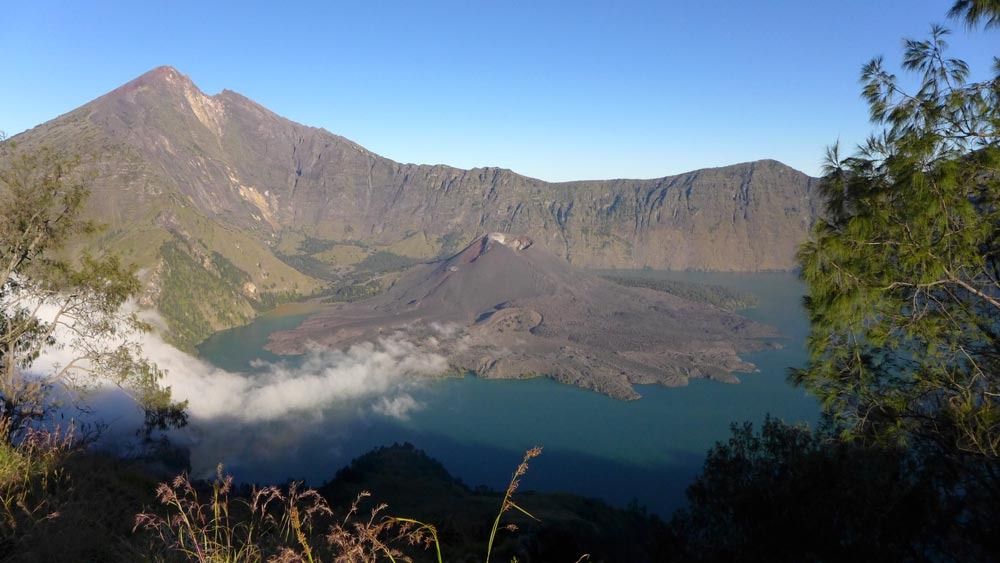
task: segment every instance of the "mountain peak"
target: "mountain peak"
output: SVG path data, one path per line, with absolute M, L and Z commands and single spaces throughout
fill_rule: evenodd
M 105 117 L 110 113 L 115 119 L 130 123 L 134 129 L 136 117 L 129 108 L 135 106 L 143 107 L 146 111 L 165 112 L 171 116 L 168 121 L 183 123 L 186 118 L 183 114 L 184 109 L 216 136 L 222 135 L 225 112 L 223 101 L 217 96 L 208 96 L 201 91 L 190 78 L 171 66 L 158 66 L 105 95 L 93 102 L 105 110 Z M 190 133 L 191 129 L 180 129 Z M 155 127 L 162 128 L 162 122 Z
M 152 86 L 154 85 L 181 86 L 194 86 L 193 81 L 186 75 L 182 73 L 172 66 L 164 65 L 155 68 L 147 72 L 130 82 Z
M 130 81 L 110 93 L 120 95 L 126 95 L 143 90 L 166 91 L 176 91 L 180 92 L 188 90 L 200 91 L 190 78 L 173 67 L 164 65 L 155 68 Z

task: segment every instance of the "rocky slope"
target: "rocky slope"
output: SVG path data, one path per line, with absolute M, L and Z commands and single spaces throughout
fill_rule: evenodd
M 206 96 L 185 76 L 171 67 L 159 67 L 79 108 L 14 138 L 23 147 L 49 145 L 81 156 L 83 169 L 94 179 L 90 213 L 110 226 L 96 246 L 118 250 L 145 269 L 151 286 L 146 300 L 160 307 L 182 343 L 196 343 L 210 331 L 244 321 L 257 308 L 285 295 L 311 293 L 348 272 L 394 269 L 452 253 L 487 232 L 518 232 L 576 265 L 590 267 L 693 269 L 746 271 L 793 268 L 795 246 L 804 239 L 817 211 L 815 180 L 775 161 L 758 161 L 656 179 L 549 183 L 497 168 L 463 170 L 445 166 L 395 163 L 339 136 L 289 121 L 233 91 Z M 193 275 L 212 298 L 186 313 L 185 281 Z

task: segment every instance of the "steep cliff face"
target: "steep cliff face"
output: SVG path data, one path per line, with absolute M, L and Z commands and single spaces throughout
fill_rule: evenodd
M 388 245 L 416 231 L 439 240 L 456 233 L 463 241 L 490 231 L 525 233 L 577 265 L 595 267 L 639 267 L 749 271 L 793 268 L 795 247 L 804 239 L 815 216 L 814 180 L 775 161 L 761 161 L 652 180 L 623 180 L 550 184 L 501 169 L 457 170 L 449 167 L 400 165 L 370 154 L 368 170 L 356 158 L 337 163 L 319 161 L 311 166 L 314 177 L 275 191 L 279 205 L 289 213 L 282 221 L 307 229 L 317 238 L 361 237 Z M 331 198 L 329 182 L 338 187 Z
M 328 131 L 296 124 L 229 90 L 208 97 L 176 69 L 162 66 L 73 111 L 15 137 L 22 146 L 51 145 L 83 156 L 83 166 L 94 176 L 90 213 L 111 227 L 99 244 L 126 252 L 139 266 L 154 268 L 164 260 L 160 245 L 173 244 L 199 263 L 196 246 L 209 256 L 218 253 L 245 275 L 234 275 L 266 294 L 306 293 L 321 287 L 330 272 L 348 271 L 367 258 L 393 256 L 417 260 L 448 254 L 487 232 L 513 232 L 530 236 L 536 243 L 577 265 L 589 267 L 696 269 L 746 271 L 793 268 L 795 246 L 804 239 L 817 212 L 815 180 L 775 161 L 758 161 L 657 179 L 549 183 L 497 168 L 463 170 L 450 167 L 395 163 Z M 172 227 L 163 222 L 163 210 L 171 211 Z M 241 299 L 260 300 L 240 290 Z

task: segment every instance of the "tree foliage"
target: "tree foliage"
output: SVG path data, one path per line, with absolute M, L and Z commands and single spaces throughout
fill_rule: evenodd
M 811 356 L 807 368 L 794 372 L 793 379 L 819 396 L 826 413 L 842 427 L 845 435 L 883 443 L 917 443 L 961 455 L 1000 459 L 1000 61 L 986 80 L 971 82 L 968 64 L 946 55 L 948 30 L 934 25 L 927 40 L 906 40 L 902 67 L 919 78 L 915 91 L 907 91 L 878 57 L 863 67 L 861 81 L 872 120 L 880 129 L 850 157 L 842 158 L 837 146 L 830 148 L 821 190 L 827 202 L 826 217 L 817 223 L 811 240 L 800 249 L 802 276 L 809 286 L 806 304 L 812 327 L 808 345 Z M 972 21 L 990 17 L 985 2 L 959 2 L 954 10 Z
M 1000 0 L 957 0 L 950 11 L 948 16 L 963 19 L 967 26 L 974 27 L 982 21 L 987 28 L 994 27 L 1000 27 Z
M 808 291 L 805 304 L 810 317 L 809 362 L 791 377 L 821 399 L 825 424 L 816 432 L 767 419 L 759 433 L 749 425 L 734 426 L 732 438 L 711 450 L 701 474 L 687 492 L 691 507 L 678 513 L 671 524 L 677 560 L 728 561 L 905 560 L 959 561 L 996 559 L 1000 551 L 996 512 L 1000 502 L 1000 60 L 989 78 L 973 82 L 968 64 L 946 55 L 948 31 L 935 25 L 927 40 L 905 40 L 903 67 L 918 78 L 910 90 L 876 58 L 862 68 L 862 93 L 878 130 L 851 156 L 843 158 L 837 145 L 831 148 L 821 188 L 828 209 L 799 255 Z M 970 24 L 998 25 L 1000 2 L 958 0 L 951 13 Z
M 77 395 L 100 384 L 111 384 L 123 390 L 145 409 L 148 428 L 184 423 L 183 405 L 172 402 L 169 389 L 159 385 L 164 373 L 142 356 L 136 337 L 150 328 L 125 306 L 141 287 L 132 268 L 124 267 L 115 256 L 96 257 L 85 255 L 74 261 L 60 257 L 60 251 L 75 239 L 93 233 L 98 227 L 80 216 L 88 191 L 74 160 L 49 150 L 21 151 L 9 141 L 0 144 L 0 371 L 0 417 L 5 423 L 7 441 L 14 440 L 31 422 L 45 417 L 57 403 L 57 397 Z M 43 354 L 59 361 L 38 363 Z
M 682 561 L 927 561 L 991 560 L 998 549 L 995 519 L 965 518 L 965 501 L 938 491 L 951 486 L 950 478 L 936 462 L 917 458 L 904 448 L 874 447 L 842 440 L 824 430 L 814 431 L 768 418 L 757 432 L 749 423 L 733 426 L 731 438 L 710 450 L 702 472 L 688 490 L 689 507 L 676 513 L 671 523 L 673 560 Z

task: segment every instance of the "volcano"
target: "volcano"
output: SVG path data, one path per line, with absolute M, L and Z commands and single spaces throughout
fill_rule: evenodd
M 577 267 L 533 243 L 530 238 L 496 233 L 481 237 L 448 259 L 415 267 L 401 277 L 385 294 L 362 302 L 330 305 L 305 320 L 298 328 L 272 334 L 267 348 L 279 354 L 300 354 L 313 345 L 344 347 L 399 332 L 446 355 L 451 366 L 459 373 L 472 372 L 484 378 L 519 378 L 543 376 L 622 399 L 640 398 L 634 384 L 684 385 L 692 378 L 708 378 L 737 383 L 733 372 L 751 372 L 755 367 L 737 355 L 766 347 L 777 331 L 723 309 L 650 289 L 623 287 Z
M 115 253 L 144 273 L 142 306 L 155 307 L 165 320 L 170 341 L 190 351 L 213 332 L 247 323 L 270 303 L 293 296 L 308 297 L 368 267 L 365 257 L 393 259 L 381 264 L 409 264 L 449 257 L 481 235 L 495 231 L 530 236 L 538 246 L 582 268 L 742 271 L 788 270 L 796 267 L 795 254 L 821 210 L 817 180 L 774 160 L 759 160 L 656 178 L 547 182 L 498 167 L 463 169 L 445 165 L 407 164 L 390 160 L 330 131 L 296 123 L 231 90 L 208 94 L 178 69 L 160 66 L 61 116 L 12 138 L 22 150 L 48 149 L 78 157 L 78 176 L 90 179 L 86 216 L 108 227 L 96 235 L 75 240 L 75 252 Z

